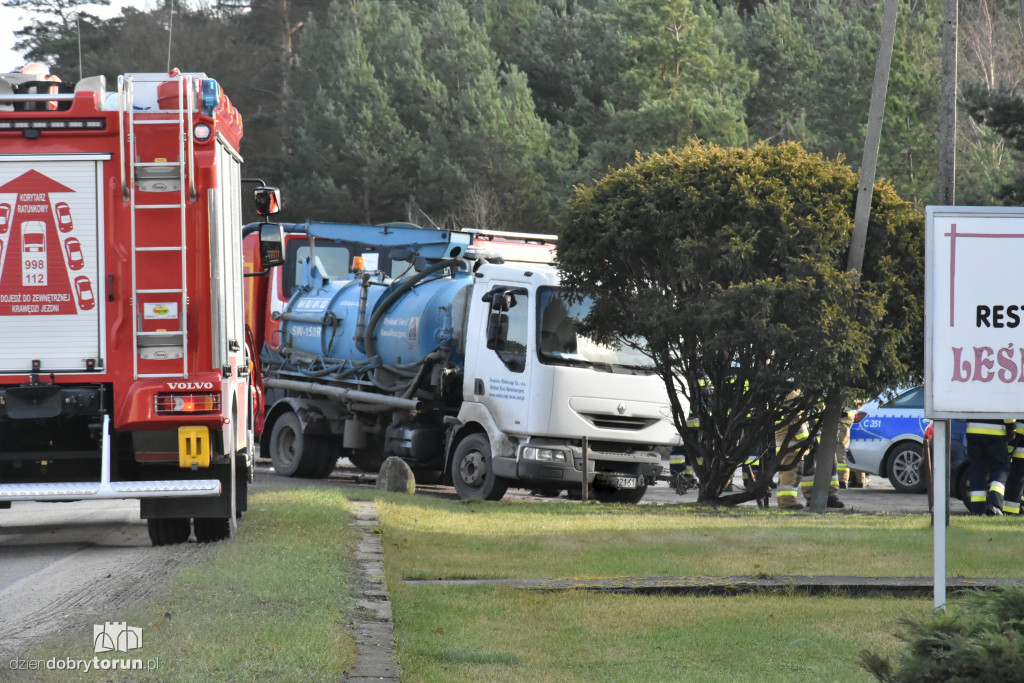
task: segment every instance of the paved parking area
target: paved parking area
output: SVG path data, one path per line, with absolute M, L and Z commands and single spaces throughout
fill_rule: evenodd
M 928 494 L 911 494 L 897 492 L 886 479 L 875 476 L 868 476 L 868 487 L 861 489 L 843 489 L 839 491 L 839 499 L 845 503 L 846 507 L 835 511 L 844 512 L 911 514 L 926 514 L 930 513 Z M 696 490 L 692 490 L 680 497 L 667 482 L 657 482 L 654 486 L 649 488 L 641 504 L 670 504 L 682 502 L 694 502 L 698 499 Z M 948 508 L 951 515 L 967 515 L 967 509 L 959 499 L 950 499 Z M 755 502 L 751 501 L 743 506 L 756 506 Z M 770 506 L 775 507 L 774 494 Z M 740 480 L 736 478 L 736 485 L 741 486 Z

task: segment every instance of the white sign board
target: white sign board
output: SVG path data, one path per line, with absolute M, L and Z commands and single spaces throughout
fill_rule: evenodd
M 1024 208 L 936 206 L 926 208 L 925 375 L 925 416 L 934 419 L 1004 417 L 1024 414 L 1024 214 Z

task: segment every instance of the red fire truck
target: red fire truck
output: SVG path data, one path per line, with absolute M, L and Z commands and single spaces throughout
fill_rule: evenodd
M 241 118 L 216 81 L 203 74 L 174 72 L 125 74 L 110 93 L 103 77 L 86 78 L 73 86 L 20 73 L 0 74 L 0 201 L 5 210 L 0 259 L 0 509 L 16 501 L 64 501 L 90 499 L 138 499 L 154 545 L 182 543 L 193 533 L 200 543 L 231 536 L 246 504 L 252 465 L 254 394 L 242 299 Z M 265 216 L 277 202 L 277 189 L 262 187 L 256 191 L 257 212 Z M 280 251 L 280 231 L 267 230 L 266 244 Z

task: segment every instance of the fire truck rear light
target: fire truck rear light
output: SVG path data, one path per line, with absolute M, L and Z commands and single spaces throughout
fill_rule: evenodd
M 190 414 L 188 415 L 219 413 L 221 409 L 220 393 L 160 393 L 155 396 L 155 412 L 159 415 Z
M 204 142 L 210 138 L 212 133 L 210 126 L 204 123 L 199 123 L 194 128 L 193 132 L 195 140 L 200 142 Z

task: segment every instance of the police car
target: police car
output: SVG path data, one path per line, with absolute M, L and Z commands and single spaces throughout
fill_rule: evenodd
M 849 468 L 888 478 L 894 489 L 901 492 L 919 493 L 927 490 L 924 462 L 924 432 L 931 422 L 924 417 L 924 391 L 921 386 L 899 391 L 892 399 L 883 395 L 863 405 L 857 413 L 851 428 L 848 460 Z

